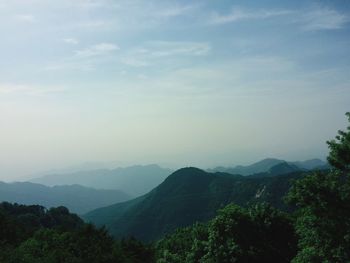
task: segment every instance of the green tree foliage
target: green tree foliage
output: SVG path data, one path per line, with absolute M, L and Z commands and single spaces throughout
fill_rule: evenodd
M 204 257 L 204 262 L 219 262 L 223 263 L 234 262 L 289 262 L 294 255 L 296 241 L 292 222 L 286 214 L 279 211 L 266 204 L 259 204 L 248 209 L 244 209 L 234 205 L 230 205 L 220 211 L 218 216 L 209 224 L 209 237 L 207 249 L 207 253 Z
M 350 129 L 348 126 L 348 132 L 338 131 L 339 135 L 333 140 L 328 143 L 330 150 L 328 161 L 336 168 L 328 173 L 317 172 L 295 182 L 288 195 L 289 202 L 293 203 L 298 207 L 298 211 L 296 223 L 296 230 L 299 236 L 299 251 L 297 257 L 292 261 L 296 263 L 307 262 L 330 262 L 334 263 L 341 262 L 350 262 L 350 180 L 349 175 L 350 153 Z M 350 122 L 350 113 L 347 114 Z
M 296 230 L 299 236 L 299 252 L 294 262 L 350 262 L 350 184 L 349 179 L 344 177 L 341 173 L 335 172 L 330 173 L 315 173 L 306 177 L 304 179 L 297 181 L 291 190 L 288 197 L 289 201 L 295 203 L 299 209 L 296 224 Z
M 8 243 L 6 244 L 16 245 L 21 242 L 30 237 L 38 230 L 42 228 L 52 228 L 59 229 L 63 231 L 67 231 L 76 229 L 82 226 L 83 222 L 77 215 L 69 213 L 68 209 L 64 207 L 52 208 L 48 210 L 41 206 L 37 205 L 33 205 L 29 206 L 16 204 L 11 204 L 7 202 L 0 203 L 0 220 L 2 235 L 0 235 L 0 242 Z
M 124 255 L 124 262 L 127 263 L 149 263 L 154 262 L 154 253 L 153 249 L 150 245 L 146 245 L 140 241 L 132 237 L 130 237 L 126 239 L 123 239 L 117 243 L 119 247 Z
M 142 262 L 144 263 L 153 262 L 153 251 L 151 247 L 133 239 L 119 241 L 115 241 L 107 232 L 105 228 L 98 229 L 92 225 L 84 223 L 77 215 L 69 213 L 68 209 L 64 207 L 52 208 L 48 210 L 40 206 L 28 206 L 6 203 L 0 203 L 0 263 L 87 263 L 135 263 Z
M 327 159 L 329 163 L 337 169 L 341 170 L 345 172 L 349 172 L 350 170 L 350 126 L 349 124 L 346 131 L 339 130 L 337 135 L 334 140 L 328 141 L 327 143 L 329 147 L 330 151 L 329 155 Z M 346 115 L 348 119 L 350 123 L 350 112 L 347 112 Z
M 87 225 L 76 231 L 64 232 L 56 230 L 44 229 L 36 232 L 34 236 L 21 244 L 16 250 L 11 262 L 21 262 L 56 263 L 67 262 L 82 263 L 86 262 L 97 263 L 108 263 L 117 262 L 119 256 L 114 248 L 114 244 L 113 240 L 104 229 L 97 229 L 91 225 Z
M 196 225 L 190 228 L 185 228 L 177 231 L 172 235 L 165 238 L 159 242 L 157 248 L 161 253 L 158 254 L 158 263 L 168 262 L 171 263 L 186 262 L 191 263 L 199 262 L 203 263 L 256 262 L 289 262 L 294 257 L 296 250 L 296 241 L 292 221 L 286 214 L 279 211 L 266 204 L 261 204 L 246 209 L 232 204 L 219 211 L 218 215 L 206 225 Z
M 167 236 L 161 240 L 156 244 L 157 258 L 157 263 L 183 263 L 198 262 L 204 256 L 208 240 L 208 226 L 204 224 L 197 223 L 190 227 L 182 228 L 177 229 L 173 234 Z

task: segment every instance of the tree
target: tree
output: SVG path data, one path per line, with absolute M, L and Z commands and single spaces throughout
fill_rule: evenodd
M 207 224 L 195 224 L 194 226 L 176 230 L 174 234 L 166 237 L 157 244 L 158 258 L 158 263 L 229 263 L 233 262 L 248 263 L 272 262 L 289 263 L 296 253 L 296 238 L 292 221 L 288 215 L 275 209 L 267 204 L 258 204 L 248 208 L 244 208 L 231 204 L 218 211 L 218 215 Z
M 245 209 L 232 204 L 220 211 L 217 217 L 213 219 L 209 225 L 209 238 L 207 248 L 207 253 L 203 258 L 205 263 L 217 262 L 224 263 L 244 262 L 248 263 L 269 262 L 289 262 L 294 257 L 296 250 L 296 242 L 293 225 L 291 220 L 285 213 L 281 212 L 267 204 L 263 203 Z
M 304 178 L 295 182 L 288 194 L 287 200 L 297 206 L 297 212 L 296 231 L 299 236 L 299 240 L 298 244 L 299 250 L 297 255 L 292 262 L 297 263 L 330 262 L 335 263 L 350 262 L 350 180 L 349 176 L 350 154 L 350 127 L 348 127 L 348 132 L 339 131 L 336 139 L 327 142 L 330 150 L 328 160 L 334 168 L 331 172 L 318 172 L 308 175 Z M 350 122 L 350 113 L 347 113 L 349 120 Z
M 193 226 L 182 228 L 177 229 L 173 234 L 165 236 L 165 237 L 156 243 L 157 257 L 157 263 L 190 263 L 199 262 L 202 257 L 206 254 L 205 250 L 206 248 L 208 237 L 208 225 L 201 223 L 195 223 Z
M 327 142 L 330 151 L 329 155 L 327 159 L 330 164 L 337 169 L 338 169 L 345 172 L 349 172 L 350 170 L 350 126 L 349 124 L 346 131 L 339 130 L 337 136 L 332 140 Z M 350 112 L 347 112 L 346 115 L 348 119 L 350 123 Z

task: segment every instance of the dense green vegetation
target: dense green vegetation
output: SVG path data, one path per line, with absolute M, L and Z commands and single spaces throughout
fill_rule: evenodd
M 142 262 L 171 263 L 253 263 L 257 262 L 328 263 L 339 263 L 350 262 L 350 180 L 349 176 L 350 156 L 350 125 L 346 131 L 339 131 L 339 136 L 328 143 L 330 149 L 329 160 L 333 167 L 330 171 L 314 172 L 304 176 L 290 177 L 295 179 L 286 196 L 286 200 L 295 209 L 282 211 L 273 206 L 274 199 L 269 194 L 263 199 L 259 199 L 268 188 L 267 180 L 277 180 L 276 189 L 282 185 L 277 179 L 286 176 L 246 178 L 255 182 L 264 182 L 265 190 L 258 190 L 258 198 L 241 206 L 234 204 L 224 204 L 221 194 L 231 196 L 232 192 L 220 192 L 216 191 L 220 185 L 228 185 L 228 189 L 234 187 L 244 189 L 243 177 L 220 173 L 212 174 L 193 168 L 182 169 L 168 178 L 161 188 L 154 189 L 150 194 L 123 204 L 113 206 L 114 212 L 120 209 L 122 214 L 139 209 L 139 214 L 128 214 L 132 216 L 146 216 L 145 211 L 152 211 L 153 219 L 144 217 L 145 225 L 139 223 L 138 227 L 152 229 L 162 225 L 159 219 L 155 220 L 156 213 L 165 213 L 159 205 L 154 211 L 152 198 L 159 202 L 158 195 L 162 196 L 181 197 L 192 187 L 196 194 L 204 190 L 211 189 L 210 195 L 195 199 L 169 199 L 160 204 L 175 211 L 170 215 L 181 221 L 183 217 L 191 218 L 197 213 L 207 212 L 215 209 L 217 204 L 224 205 L 211 220 L 178 229 L 149 244 L 145 244 L 133 238 L 115 240 L 108 234 L 106 229 L 87 224 L 63 207 L 47 209 L 40 206 L 28 206 L 5 203 L 0 204 L 0 262 L 9 263 L 21 262 L 26 263 L 36 262 L 43 263 L 81 263 L 85 262 L 100 263 L 134 263 Z M 105 216 L 112 218 L 108 210 L 103 210 Z M 134 220 L 131 216 L 122 220 Z M 189 206 L 185 205 L 188 200 L 192 200 Z M 245 194 L 245 190 L 234 194 Z M 179 188 L 172 188 L 178 183 Z M 167 215 L 163 219 L 170 220 Z M 197 211 L 195 205 L 201 208 Z
M 224 207 L 232 202 L 238 205 L 245 206 L 259 202 L 267 202 L 271 204 L 275 207 L 287 211 L 291 211 L 292 207 L 285 204 L 282 197 L 287 193 L 291 185 L 291 180 L 301 178 L 304 174 L 300 172 L 277 176 L 273 176 L 260 174 L 253 176 L 246 176 L 234 175 L 223 173 L 209 173 L 197 168 L 183 168 L 170 175 L 165 181 L 152 191 L 146 195 L 137 199 L 98 209 L 83 216 L 84 219 L 99 226 L 105 225 L 112 235 L 118 238 L 125 236 L 134 236 L 139 239 L 145 241 L 152 241 L 156 240 L 180 227 L 184 227 L 189 226 L 196 222 L 205 222 L 213 218 L 216 214 L 217 210 Z
M 41 206 L 29 206 L 6 203 L 0 203 L 0 263 L 60 263 L 64 262 L 75 263 L 107 263 L 118 262 L 122 263 L 139 262 L 153 262 L 153 252 L 149 247 L 134 239 L 127 239 L 119 241 L 114 241 L 104 228 L 98 229 L 92 225 L 86 224 L 76 215 L 71 213 L 64 207 L 52 208 L 48 210 Z
M 158 262 L 179 262 L 220 262 L 224 263 L 229 262 L 290 262 L 296 252 L 296 237 L 293 226 L 293 220 L 285 213 L 279 211 L 266 204 L 259 204 L 245 209 L 232 204 L 220 210 L 218 215 L 207 224 L 197 224 L 191 227 L 178 230 L 173 234 L 156 243 Z
M 349 176 L 350 156 L 350 125 L 346 131 L 340 131 L 336 139 L 328 142 L 330 153 L 328 159 L 333 166 L 331 172 L 315 172 L 295 181 L 286 198 L 288 202 L 296 206 L 295 212 L 289 215 L 279 211 L 269 205 L 261 204 L 246 208 L 230 205 L 221 210 L 215 218 L 205 225 L 195 225 L 189 228 L 181 229 L 157 242 L 157 254 L 158 262 L 218 263 L 225 262 L 282 262 L 305 263 L 339 263 L 350 262 L 350 180 Z M 347 114 L 350 123 L 350 113 Z

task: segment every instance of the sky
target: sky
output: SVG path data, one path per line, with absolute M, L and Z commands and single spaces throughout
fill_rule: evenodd
M 247 164 L 268 157 L 275 157 L 292 161 L 326 157 L 328 151 L 326 141 L 333 138 L 338 130 L 346 127 L 345 111 L 350 111 L 350 2 L 345 0 L 333 1 L 244 1 L 96 0 L 0 0 L 0 180 L 13 180 L 48 170 L 61 168 L 88 162 L 111 163 L 125 165 L 154 163 L 174 168 L 193 166 L 205 168 L 221 165 Z

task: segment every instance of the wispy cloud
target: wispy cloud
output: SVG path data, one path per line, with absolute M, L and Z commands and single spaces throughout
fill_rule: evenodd
M 40 96 L 52 93 L 57 93 L 62 92 L 66 89 L 65 88 L 57 86 L 53 87 L 47 87 L 31 85 L 23 84 L 22 84 L 0 83 L 0 96 L 3 95 L 17 95 L 36 96 Z
M 113 27 L 113 25 L 114 21 L 100 20 L 91 20 L 87 21 L 81 22 L 75 24 L 73 27 L 83 29 L 101 29 Z
M 95 64 L 111 56 L 113 52 L 120 49 L 118 45 L 111 43 L 101 43 L 92 45 L 82 49 L 76 50 L 72 56 L 64 58 L 60 60 L 50 64 L 44 68 L 45 72 L 47 70 L 51 71 L 54 70 L 75 70 L 90 71 L 95 69 Z M 70 38 L 68 42 L 73 42 Z
M 235 7 L 230 10 L 232 11 L 227 14 L 222 14 L 215 12 L 212 14 L 209 20 L 209 24 L 219 25 L 246 20 L 268 19 L 269 18 L 280 16 L 288 15 L 294 12 L 290 10 L 262 10 L 250 11 L 237 7 Z
M 84 49 L 78 50 L 75 52 L 75 56 L 79 58 L 86 58 L 91 57 L 104 55 L 108 54 L 112 52 L 120 49 L 119 46 L 116 45 L 112 43 L 101 43 L 94 45 Z
M 173 6 L 168 8 L 164 8 L 154 12 L 153 13 L 152 15 L 156 17 L 170 18 L 184 15 L 188 14 L 191 11 L 197 8 L 197 6 L 195 5 L 176 5 L 178 6 Z
M 79 40 L 74 38 L 64 38 L 63 41 L 68 44 L 75 45 L 79 44 Z
M 350 17 L 333 9 L 325 7 L 319 7 L 307 12 L 301 16 L 301 22 L 304 23 L 303 29 L 311 31 L 322 30 L 326 30 L 339 29 L 343 27 L 347 23 L 350 21 Z
M 189 55 L 196 56 L 205 55 L 209 52 L 211 48 L 209 44 L 208 43 L 200 42 L 178 42 L 161 41 L 157 41 L 153 42 L 150 42 L 149 45 L 154 50 L 148 53 L 152 56 L 160 57 L 178 55 Z
M 344 27 L 346 23 L 350 22 L 350 17 L 346 14 L 330 8 L 328 7 L 323 7 L 317 6 L 311 9 L 297 10 L 282 9 L 260 10 L 247 10 L 240 7 L 233 7 L 230 12 L 225 14 L 214 12 L 209 18 L 208 23 L 214 25 L 219 25 L 243 21 L 254 20 L 261 20 L 276 17 L 287 17 L 288 21 L 293 21 L 301 24 L 303 29 L 308 31 L 325 30 L 339 29 Z
M 142 47 L 131 49 L 127 54 L 122 60 L 123 63 L 130 66 L 141 67 L 151 65 L 155 60 L 159 61 L 161 59 L 171 58 L 174 57 L 178 58 L 190 56 L 205 56 L 210 52 L 211 48 L 210 44 L 206 42 L 193 42 L 171 41 L 152 41 L 147 43 Z

